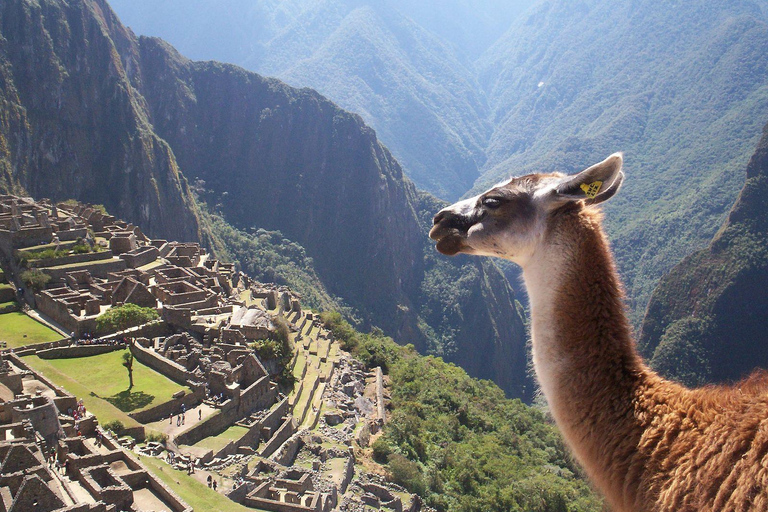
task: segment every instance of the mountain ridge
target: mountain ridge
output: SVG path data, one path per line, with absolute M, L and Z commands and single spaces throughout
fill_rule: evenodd
M 756 367 L 768 367 L 768 358 L 762 349 L 765 341 L 765 313 L 768 301 L 765 291 L 768 286 L 768 181 L 768 124 L 747 167 L 745 183 L 725 222 L 707 247 L 687 257 L 662 279 L 652 296 L 646 312 L 638 342 L 641 351 L 654 367 L 665 375 L 691 385 L 718 382 L 732 382 L 742 379 Z
M 706 245 L 724 219 L 742 184 L 741 175 L 765 121 L 757 114 L 767 107 L 768 41 L 764 0 L 672 2 L 593 0 L 549 0 L 511 2 L 503 9 L 493 0 L 454 0 L 438 9 L 431 3 L 410 7 L 396 0 L 387 3 L 337 0 L 298 1 L 278 6 L 265 0 L 229 19 L 239 28 L 245 15 L 261 28 L 241 37 L 227 33 L 228 41 L 241 41 L 234 58 L 253 56 L 247 65 L 282 76 L 295 85 L 312 85 L 347 108 L 359 112 L 378 132 L 418 185 L 451 200 L 481 191 L 501 179 L 530 172 L 578 171 L 616 151 L 625 151 L 628 178 L 623 195 L 608 207 L 607 225 L 628 292 L 633 323 L 638 328 L 647 301 L 659 278 L 689 253 Z M 196 19 L 194 8 L 163 0 L 148 3 L 112 0 L 141 32 L 150 9 L 163 9 L 157 19 Z M 163 31 L 182 40 L 191 33 L 210 34 L 199 27 L 187 31 L 187 24 L 171 23 Z M 421 36 L 435 45 L 405 43 Z M 703 208 L 696 195 L 712 198 Z M 671 185 L 681 180 L 688 185 L 682 190 Z M 471 37 L 472 27 L 483 35 Z M 463 49 L 473 40 L 477 47 Z
M 358 116 L 342 110 L 313 90 L 295 88 L 231 65 L 187 60 L 162 40 L 135 36 L 121 25 L 104 0 L 81 0 L 76 2 L 15 0 L 4 3 L 0 12 L 3 41 L 0 50 L 6 90 L 18 93 L 0 109 L 6 151 L 0 156 L 5 190 L 21 189 L 58 200 L 71 197 L 105 204 L 108 210 L 145 227 L 150 235 L 201 241 L 237 256 L 244 267 L 267 261 L 291 273 L 293 279 L 321 280 L 326 289 L 315 296 L 326 305 L 338 298 L 366 326 L 378 326 L 399 339 L 463 365 L 476 376 L 495 379 L 510 395 L 531 399 L 533 388 L 526 372 L 525 329 L 510 285 L 492 264 L 461 260 L 437 262 L 426 234 L 428 222 L 441 203 L 417 191 L 394 158 Z M 40 169 L 35 166 L 56 149 L 62 156 Z M 451 274 L 466 275 L 461 290 L 452 285 Z M 27 76 L 34 76 L 37 83 L 59 85 L 35 87 Z M 211 219 L 202 209 L 214 211 L 218 219 Z M 31 47 L 37 58 L 24 58 Z M 311 265 L 301 277 L 301 265 Z M 80 180 L 73 187 L 67 179 Z

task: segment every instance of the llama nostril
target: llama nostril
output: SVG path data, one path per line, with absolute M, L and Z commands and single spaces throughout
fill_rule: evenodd
M 436 225 L 442 221 L 446 215 L 447 214 L 443 211 L 439 211 L 435 216 L 433 220 L 433 224 Z

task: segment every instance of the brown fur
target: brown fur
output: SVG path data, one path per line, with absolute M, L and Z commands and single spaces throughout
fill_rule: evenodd
M 624 310 L 622 290 L 608 245 L 594 209 L 570 209 L 554 216 L 547 236 L 557 237 L 571 254 L 573 260 L 556 296 L 560 348 L 572 357 L 573 371 L 561 377 L 559 406 L 563 407 L 567 425 L 560 425 L 585 469 L 616 511 L 727 511 L 768 510 L 768 396 L 766 375 L 760 374 L 734 387 L 713 387 L 691 390 L 661 378 L 644 365 L 636 351 Z
M 548 212 L 543 246 L 562 255 L 566 263 L 553 291 L 555 353 L 559 361 L 567 361 L 567 371 L 558 373 L 552 396 L 547 396 L 556 421 L 575 455 L 615 512 L 714 512 L 768 510 L 768 376 L 761 371 L 738 385 L 688 389 L 658 376 L 643 363 L 636 350 L 624 308 L 624 294 L 597 210 L 578 200 Z M 441 243 L 471 254 L 494 253 L 496 245 L 491 240 L 508 227 L 491 215 L 514 220 L 509 223 L 524 227 L 519 218 L 503 212 L 483 212 L 482 198 L 499 191 L 504 185 L 478 197 L 475 207 L 465 201 L 461 208 L 448 207 L 437 216 L 430 236 Z M 484 248 L 471 247 L 467 225 L 483 223 L 484 234 L 477 238 Z M 521 193 L 520 179 L 507 185 L 512 193 Z

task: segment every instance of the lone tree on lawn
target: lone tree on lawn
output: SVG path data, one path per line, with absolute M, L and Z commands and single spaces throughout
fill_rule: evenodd
M 133 367 L 134 357 L 132 353 L 129 351 L 123 354 L 123 361 L 122 365 L 127 369 L 129 377 L 129 386 L 128 390 L 130 391 L 133 386 Z

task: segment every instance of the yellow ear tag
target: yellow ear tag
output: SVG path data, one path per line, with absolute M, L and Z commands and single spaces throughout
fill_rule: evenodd
M 597 181 L 588 185 L 586 184 L 581 184 L 580 187 L 585 193 L 588 198 L 594 198 L 598 193 L 603 183 L 602 181 Z

